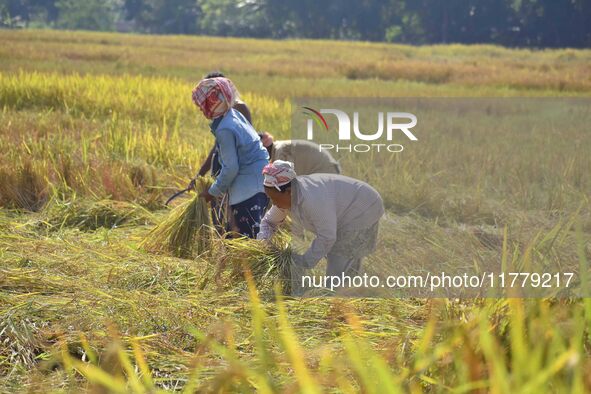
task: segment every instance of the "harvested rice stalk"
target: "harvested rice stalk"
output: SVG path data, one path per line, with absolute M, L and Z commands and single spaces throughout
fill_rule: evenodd
M 90 231 L 95 230 L 101 227 L 110 228 L 120 226 L 124 224 L 131 225 L 147 224 L 153 221 L 152 214 L 144 208 L 136 204 L 121 201 L 103 200 L 97 201 L 85 200 L 62 201 L 54 199 L 44 208 L 43 212 L 44 220 L 41 225 L 47 226 L 51 229 L 59 230 L 64 227 L 73 227 L 78 228 L 83 231 Z
M 200 177 L 196 180 L 196 194 L 192 199 L 173 209 L 168 217 L 150 232 L 139 246 L 150 252 L 169 254 L 177 257 L 188 258 L 198 255 L 210 250 L 213 236 L 212 224 L 208 204 L 204 199 L 199 197 L 200 192 L 209 188 L 212 182 L 210 178 Z
M 283 294 L 291 294 L 292 288 L 291 268 L 293 263 L 292 260 L 292 250 L 289 237 L 284 233 L 279 233 L 274 236 L 272 243 L 266 243 L 245 238 L 231 239 L 225 240 L 227 259 L 233 264 L 233 279 L 242 278 L 243 270 L 247 268 L 250 270 L 258 286 L 263 287 L 273 284 L 278 281 L 280 283 Z

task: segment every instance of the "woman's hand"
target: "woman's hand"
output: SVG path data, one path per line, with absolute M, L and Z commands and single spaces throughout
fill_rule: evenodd
M 215 199 L 215 196 L 211 195 L 208 190 L 204 190 L 199 196 L 202 198 L 204 198 L 207 203 L 208 201 L 208 203 Z
M 194 177 L 190 182 L 187 187 L 188 190 L 195 190 L 196 188 L 196 180 Z
M 267 231 L 264 229 L 260 229 L 257 235 L 256 240 L 259 241 L 266 243 L 270 243 L 272 235 L 273 235 L 272 232 L 268 231 Z

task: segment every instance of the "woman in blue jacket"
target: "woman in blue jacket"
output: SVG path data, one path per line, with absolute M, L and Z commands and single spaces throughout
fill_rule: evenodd
M 223 194 L 228 193 L 231 210 L 234 217 L 234 223 L 240 234 L 253 238 L 257 235 L 268 200 L 264 192 L 262 170 L 269 160 L 268 152 L 263 146 L 257 133 L 252 126 L 241 113 L 233 108 L 238 96 L 237 90 L 229 79 L 221 77 L 203 79 L 195 88 L 192 95 L 193 101 L 200 109 L 206 118 L 212 120 L 210 127 L 215 138 L 221 169 L 215 181 L 209 190 L 203 192 L 201 196 L 209 202 Z

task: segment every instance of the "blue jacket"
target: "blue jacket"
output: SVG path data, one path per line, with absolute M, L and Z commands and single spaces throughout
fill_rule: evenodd
M 218 158 L 222 168 L 215 181 L 209 190 L 210 194 L 217 197 L 224 193 L 228 192 L 230 205 L 234 205 L 244 201 L 260 192 L 264 192 L 262 171 L 269 159 L 268 151 L 264 148 L 256 131 L 240 112 L 232 109 L 222 117 L 216 118 L 211 125 L 211 130 L 215 137 L 217 149 L 219 153 Z

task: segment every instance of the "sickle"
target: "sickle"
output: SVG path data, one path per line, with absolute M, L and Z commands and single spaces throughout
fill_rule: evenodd
M 179 191 L 174 194 L 166 201 L 165 205 L 166 205 L 167 207 L 170 202 L 184 193 L 189 191 L 190 189 L 191 188 L 186 188 L 184 189 Z

